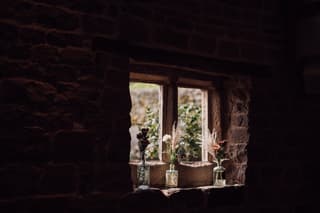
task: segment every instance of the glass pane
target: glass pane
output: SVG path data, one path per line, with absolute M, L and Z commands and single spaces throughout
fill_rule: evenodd
M 131 118 L 131 126 L 130 128 L 131 142 L 130 159 L 131 161 L 140 159 L 140 154 L 138 146 L 138 141 L 136 137 L 137 133 L 144 127 L 148 127 L 149 129 L 148 136 L 150 143 L 146 149 L 146 156 L 145 156 L 147 160 L 159 160 L 159 151 L 160 119 L 160 85 L 156 84 L 145 83 L 137 82 L 130 82 L 130 91 L 132 106 L 130 114 Z
M 201 161 L 202 159 L 201 149 L 202 129 L 202 89 L 186 88 L 178 87 L 178 124 L 181 130 L 181 138 L 179 152 L 182 161 Z

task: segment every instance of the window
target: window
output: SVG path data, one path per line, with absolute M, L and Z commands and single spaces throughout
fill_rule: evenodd
M 206 148 L 204 142 L 204 137 L 205 131 L 208 125 L 207 122 L 207 108 L 206 110 L 207 102 L 206 95 L 207 91 L 198 88 L 194 88 L 178 87 L 178 125 L 180 128 L 182 133 L 181 136 L 181 146 L 182 153 L 181 160 L 186 162 L 195 161 L 207 160 L 205 152 Z
M 207 146 L 205 143 L 205 133 L 209 126 L 208 111 L 208 93 L 211 87 L 211 81 L 189 79 L 171 75 L 154 75 L 142 73 L 136 73 L 132 72 L 130 75 L 130 93 L 132 102 L 131 117 L 131 126 L 130 130 L 131 138 L 131 142 L 130 161 L 136 161 L 140 159 L 140 155 L 137 143 L 136 135 L 142 127 L 148 127 L 150 144 L 146 150 L 146 159 L 150 161 L 155 160 L 166 161 L 167 158 L 166 153 L 162 152 L 162 135 L 167 134 L 171 134 L 172 123 L 176 123 L 181 132 L 179 144 L 179 162 L 190 163 L 197 161 L 208 161 Z
M 130 126 L 131 143 L 130 160 L 132 161 L 140 159 L 140 154 L 137 142 L 136 134 L 140 131 L 142 127 L 149 127 L 149 139 L 150 143 L 146 149 L 146 156 L 145 156 L 147 160 L 157 160 L 161 159 L 160 152 L 161 154 L 161 149 L 159 149 L 159 145 L 161 147 L 160 139 L 161 131 L 161 124 L 160 120 L 162 108 L 161 105 L 161 86 L 157 84 L 138 82 L 134 81 L 130 83 L 130 91 L 132 106 L 130 114 L 131 118 L 131 128 Z
M 214 163 L 214 157 L 208 153 L 208 148 L 205 139 L 209 137 L 206 133 L 214 128 L 217 132 L 217 140 L 227 140 L 226 149 L 229 160 L 225 162 L 226 172 L 226 181 L 228 185 L 245 183 L 245 175 L 247 164 L 247 153 L 246 148 L 249 140 L 248 127 L 248 119 L 251 83 L 250 76 L 223 73 L 218 71 L 216 72 L 206 69 L 191 68 L 188 64 L 180 66 L 181 65 L 162 64 L 144 61 L 139 61 L 132 59 L 130 63 L 130 90 L 132 99 L 134 92 L 139 93 L 139 88 L 144 88 L 154 92 L 152 97 L 158 100 L 154 108 L 147 113 L 147 108 L 139 107 L 145 116 L 134 117 L 134 102 L 142 98 L 147 100 L 149 96 L 141 96 L 132 102 L 133 110 L 131 114 L 133 120 L 140 118 L 139 124 L 153 124 L 147 118 L 149 113 L 153 114 L 150 120 L 157 120 L 158 137 L 150 148 L 152 152 L 156 147 L 158 158 L 146 157 L 150 166 L 150 186 L 161 188 L 165 186 L 165 177 L 166 171 L 169 167 L 169 155 L 165 153 L 167 144 L 162 142 L 162 136 L 166 134 L 172 134 L 172 126 L 175 122 L 182 132 L 179 143 L 179 154 L 177 166 L 179 173 L 178 187 L 194 187 L 212 185 L 212 178 Z M 131 176 L 133 184 L 137 183 L 137 167 L 140 161 L 135 161 L 131 158 L 130 164 L 131 170 Z M 136 134 L 131 134 L 132 139 L 136 140 Z M 138 124 L 135 128 L 139 128 Z M 137 157 L 135 160 L 141 159 Z

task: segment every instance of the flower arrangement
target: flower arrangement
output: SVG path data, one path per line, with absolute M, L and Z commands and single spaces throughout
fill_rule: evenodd
M 177 161 L 177 151 L 179 147 L 179 140 L 180 134 L 179 130 L 175 127 L 175 122 L 172 127 L 172 135 L 167 134 L 163 136 L 163 143 L 164 141 L 167 145 L 167 153 L 169 153 L 169 163 L 172 164 L 176 163 Z
M 216 163 L 220 165 L 224 160 L 227 160 L 226 149 L 226 144 L 227 140 L 223 140 L 219 141 L 217 139 L 217 132 L 214 128 L 211 133 L 209 129 L 207 134 L 208 138 L 208 152 L 212 155 L 213 159 Z
M 137 137 L 138 141 L 138 143 L 141 154 L 142 161 L 144 162 L 145 158 L 144 153 L 145 155 L 145 150 L 146 148 L 149 144 L 150 143 L 147 136 L 149 129 L 147 128 L 143 128 L 142 127 L 141 132 L 138 133 L 136 137 Z
M 139 188 L 144 188 L 142 189 L 148 188 L 148 187 L 150 183 L 150 170 L 149 166 L 146 165 L 145 156 L 145 151 L 150 142 L 147 135 L 149 130 L 148 128 L 142 128 L 141 131 L 136 136 L 138 140 L 138 143 L 140 151 L 142 163 L 142 165 L 137 167 L 137 177 Z

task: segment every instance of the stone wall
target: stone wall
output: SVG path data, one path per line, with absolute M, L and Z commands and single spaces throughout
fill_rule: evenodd
M 247 115 L 248 99 L 244 96 L 244 103 L 239 99 L 248 88 L 237 88 L 227 92 L 226 96 L 234 110 L 229 116 L 233 128 L 226 132 L 226 136 L 249 141 L 247 179 L 248 190 L 245 202 L 240 210 L 248 212 L 267 211 L 298 212 L 309 203 L 297 195 L 304 187 L 297 175 L 302 163 L 296 156 L 299 149 L 294 116 L 298 108 L 295 93 L 298 89 L 295 68 L 290 64 L 292 59 L 287 39 L 294 34 L 285 35 L 291 25 L 286 22 L 290 3 L 274 0 L 247 0 L 239 1 L 223 0 L 147 1 L 111 0 L 77 1 L 47 0 L 5 0 L 0 3 L 0 197 L 0 212 L 80 212 L 104 212 L 114 209 L 119 196 L 131 190 L 130 170 L 128 165 L 130 138 L 128 130 L 130 126 L 130 106 L 128 64 L 130 58 L 141 52 L 133 50 L 132 46 L 166 51 L 210 59 L 222 59 L 228 62 L 239 62 L 264 65 L 266 69 L 254 70 L 252 79 L 249 121 Z M 245 150 L 239 142 L 239 155 L 245 156 Z M 250 133 L 250 139 L 241 137 L 248 129 Z M 231 210 L 228 206 L 215 210 L 223 212 Z M 307 102 L 303 107 L 307 112 L 311 103 Z M 233 71 L 237 73 L 238 67 L 233 65 Z M 300 131 L 307 129 L 302 125 Z

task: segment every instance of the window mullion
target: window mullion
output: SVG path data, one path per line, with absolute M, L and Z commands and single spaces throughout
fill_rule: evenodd
M 201 102 L 202 108 L 202 144 L 202 161 L 208 161 L 208 155 L 207 142 L 206 140 L 207 136 L 208 120 L 208 91 L 206 90 L 202 90 L 202 104 Z
M 167 134 L 172 134 L 172 127 L 173 123 L 177 121 L 177 88 L 176 83 L 174 79 L 170 79 L 167 83 L 162 86 L 162 91 L 163 96 L 162 96 L 163 116 L 162 120 L 163 124 L 162 135 Z M 162 158 L 164 161 L 168 161 L 166 154 L 163 153 Z M 165 143 L 164 145 L 162 141 L 162 148 L 165 149 Z

